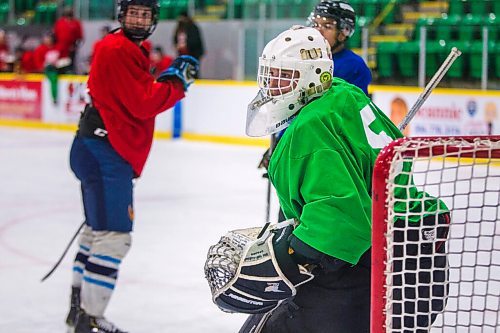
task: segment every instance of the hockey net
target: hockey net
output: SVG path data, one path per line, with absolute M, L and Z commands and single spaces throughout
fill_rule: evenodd
M 375 165 L 373 183 L 373 204 L 371 333 L 394 332 L 500 332 L 500 136 L 478 137 L 404 138 L 395 141 L 382 150 Z M 401 199 L 401 193 L 410 194 L 412 187 L 444 202 L 445 208 L 427 205 L 421 197 L 421 206 L 429 206 L 433 209 L 411 212 L 411 207 L 416 203 L 409 194 L 406 199 Z M 420 214 L 420 219 L 433 223 L 414 223 L 415 217 Z M 407 213 L 400 208 L 407 206 Z

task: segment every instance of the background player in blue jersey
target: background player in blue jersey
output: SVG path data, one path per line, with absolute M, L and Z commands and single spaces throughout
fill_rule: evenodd
M 316 28 L 327 40 L 330 44 L 333 56 L 334 67 L 334 71 L 333 75 L 357 86 L 368 95 L 368 86 L 372 79 L 371 72 L 362 58 L 346 47 L 345 43 L 355 32 L 356 15 L 354 10 L 351 5 L 344 1 L 334 0 L 326 0 L 319 2 L 311 13 L 308 19 L 310 26 Z

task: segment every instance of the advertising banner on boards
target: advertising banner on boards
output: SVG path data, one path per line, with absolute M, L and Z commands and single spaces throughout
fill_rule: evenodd
M 0 118 L 33 120 L 40 120 L 42 116 L 42 81 L 0 80 Z
M 450 93 L 442 92 L 432 94 L 425 102 L 410 123 L 405 132 L 406 136 L 417 136 L 490 135 L 500 135 L 500 96 L 495 96 L 491 94 L 475 95 L 450 91 Z M 376 91 L 373 95 L 374 103 L 388 115 L 397 126 L 418 98 L 419 92 L 412 92 L 406 91 L 402 92 Z

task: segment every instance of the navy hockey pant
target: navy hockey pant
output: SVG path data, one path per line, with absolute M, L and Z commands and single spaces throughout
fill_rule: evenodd
M 116 152 L 107 140 L 83 137 L 78 134 L 74 139 L 70 155 L 70 165 L 76 176 L 80 181 L 86 222 L 95 231 L 105 231 L 128 232 L 132 231 L 133 225 L 133 171 L 131 165 L 120 156 Z

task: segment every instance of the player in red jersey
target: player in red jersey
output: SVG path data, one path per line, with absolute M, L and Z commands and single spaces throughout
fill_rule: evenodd
M 133 179 L 140 176 L 149 153 L 152 142 L 156 115 L 168 109 L 181 99 L 196 75 L 199 65 L 193 57 L 180 56 L 155 80 L 149 72 L 149 58 L 141 44 L 155 30 L 159 9 L 158 0 L 120 0 L 118 18 L 122 28 L 105 36 L 96 52 L 89 75 L 88 85 L 91 102 L 82 114 L 71 150 L 70 159 L 71 168 L 81 183 L 86 224 L 79 238 L 79 247 L 73 267 L 71 306 L 67 319 L 68 326 L 74 327 L 76 333 L 118 333 L 123 332 L 103 317 L 116 283 L 120 264 L 130 248 L 133 225 Z
M 62 15 L 55 23 L 53 29 L 56 41 L 56 47 L 60 52 L 60 58 L 71 58 L 71 63 L 68 69 L 70 72 L 74 72 L 76 66 L 75 62 L 77 49 L 83 38 L 83 29 L 80 21 L 74 17 L 73 9 L 70 6 L 63 9 Z

